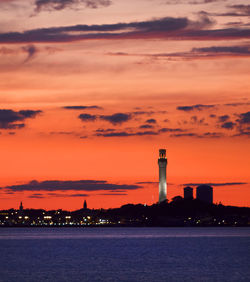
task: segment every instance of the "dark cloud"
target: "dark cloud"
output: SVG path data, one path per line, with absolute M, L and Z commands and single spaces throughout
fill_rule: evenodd
M 145 123 L 155 124 L 158 122 L 154 119 L 149 119 L 145 121 L 147 122 Z
M 202 134 L 192 133 L 185 133 L 175 134 L 171 134 L 170 137 L 178 137 L 176 138 L 185 137 L 202 138 L 219 138 L 224 136 L 223 134 L 215 132 L 207 132 Z
M 234 107 L 241 106 L 250 105 L 250 102 L 246 102 L 242 103 L 243 102 L 238 102 L 234 103 L 230 103 L 224 104 L 226 106 L 230 106 Z
M 155 111 L 136 111 L 131 113 L 134 115 L 149 115 L 149 116 L 155 113 Z
M 90 195 L 86 194 L 67 194 L 63 193 L 65 194 L 53 193 L 43 194 L 39 193 L 35 193 L 33 194 L 28 196 L 28 198 L 40 199 L 52 197 L 64 197 L 62 198 L 69 197 L 87 197 Z
M 126 193 L 101 193 L 103 194 L 99 194 L 97 195 L 106 196 L 125 196 L 128 194 Z
M 202 137 L 204 138 L 208 137 L 215 138 L 219 138 L 225 136 L 221 133 L 215 132 L 207 132 L 203 134 Z
M 39 182 L 34 180 L 26 184 L 1 187 L 1 189 L 5 189 L 8 191 L 18 192 L 27 191 L 51 191 L 49 192 L 58 191 L 93 191 L 106 190 L 110 191 L 123 190 L 127 191 L 128 190 L 134 190 L 142 187 L 138 185 L 134 185 L 118 184 L 108 183 L 107 181 L 93 180 L 66 181 L 61 181 L 57 180 L 51 181 L 45 181 Z
M 230 130 L 234 129 L 234 128 L 236 125 L 236 123 L 230 122 L 226 122 L 222 124 L 221 127 L 222 128 Z
M 229 57 L 236 57 L 234 56 L 243 57 L 249 57 L 250 55 L 250 46 L 246 45 L 241 46 L 241 45 L 237 46 L 213 46 L 198 48 L 194 48 L 189 51 L 184 52 L 168 53 L 143 54 L 128 54 L 127 52 L 127 56 L 140 56 L 152 58 L 162 59 L 166 59 L 181 58 L 185 60 L 204 59 L 212 58 Z M 111 53 L 109 54 L 119 56 L 119 53 Z M 245 103 L 241 103 L 239 104 L 243 104 Z
M 66 106 L 62 107 L 65 109 L 74 110 L 78 110 L 93 109 L 102 109 L 104 108 L 94 105 L 92 106 Z
M 116 130 L 113 128 L 108 128 L 106 129 L 100 128 L 94 131 L 97 133 L 104 133 L 113 132 Z
M 239 115 L 239 119 L 236 121 L 239 122 L 240 125 L 249 124 L 250 122 L 250 110 L 249 112 L 243 113 Z
M 204 53 L 208 55 L 211 54 L 217 54 L 215 55 L 221 54 L 226 55 L 230 54 L 237 55 L 250 55 L 250 47 L 248 46 L 210 46 L 212 47 L 194 48 L 193 48 L 191 52 L 194 53 Z
M 99 7 L 103 7 L 110 6 L 112 2 L 109 0 L 36 0 L 35 3 L 35 12 L 39 12 L 43 10 L 50 10 L 48 11 L 57 10 L 62 10 L 66 8 L 73 8 L 76 6 L 80 5 L 84 5 L 85 7 L 95 9 Z
M 240 132 L 232 136 L 234 137 L 245 136 L 250 137 L 250 128 L 246 129 L 241 129 L 238 131 Z
M 206 30 L 203 29 L 210 26 L 214 23 L 206 17 L 202 16 L 196 23 L 186 18 L 174 18 L 168 17 L 138 22 L 123 23 L 96 25 L 79 25 L 44 28 L 29 30 L 22 32 L 9 32 L 0 34 L 0 43 L 20 43 L 63 42 L 69 42 L 81 40 L 104 39 L 144 39 L 148 38 L 175 39 L 197 39 L 209 37 L 209 39 L 215 37 L 230 37 L 241 38 L 250 36 L 250 30 L 246 30 L 242 31 L 238 29 Z
M 148 131 L 136 132 L 132 133 L 124 131 L 120 131 L 122 132 L 118 132 L 102 133 L 97 133 L 96 136 L 109 137 L 122 137 L 139 136 L 144 136 L 157 135 L 160 133 L 158 132 L 152 131 Z
M 186 130 L 179 128 L 162 128 L 158 131 L 161 133 L 172 132 L 182 132 Z
M 205 118 L 200 118 L 196 116 L 193 116 L 189 119 L 191 120 L 191 124 L 205 125 L 209 125 L 206 123 L 205 122 Z
M 143 184 L 141 185 L 146 184 L 159 184 L 159 181 L 154 182 L 152 181 L 146 181 L 142 182 L 136 182 L 136 184 Z
M 182 133 L 180 134 L 171 134 L 170 137 L 178 137 L 176 138 L 183 137 L 199 137 L 199 135 L 195 133 Z
M 37 193 L 38 194 L 33 194 L 28 196 L 28 198 L 35 199 L 44 199 L 45 197 L 45 195 Z
M 149 124 L 143 124 L 145 125 L 141 125 L 140 128 L 141 129 L 150 129 L 154 128 L 154 126 Z
M 212 13 L 209 15 L 218 16 L 241 17 L 249 17 L 250 15 L 250 5 L 238 4 L 234 4 L 236 5 L 230 5 L 226 6 L 230 9 L 228 12 L 222 13 Z
M 86 114 L 81 114 L 77 117 L 83 121 L 94 121 L 98 118 L 97 117 L 96 115 Z
M 217 186 L 231 186 L 244 185 L 249 183 L 243 182 L 226 182 L 224 183 L 186 183 L 182 185 L 187 186 L 197 186 L 202 185 Z
M 121 132 L 110 132 L 110 133 L 108 132 L 104 133 L 106 132 L 102 133 L 97 133 L 96 136 L 109 137 L 126 137 L 133 136 L 133 134 L 132 133 L 128 133 L 128 132 L 123 131 Z
M 200 111 L 206 109 L 214 108 L 215 106 L 216 105 L 211 105 L 195 104 L 197 105 L 187 106 L 178 106 L 177 109 L 178 110 L 189 112 L 190 111 L 198 110 Z
M 24 127 L 26 125 L 22 122 L 24 121 L 28 118 L 34 118 L 43 111 L 37 110 L 38 111 L 30 110 L 26 110 L 16 111 L 9 109 L 0 109 L 0 128 L 3 129 L 19 129 Z
M 218 119 L 219 122 L 225 122 L 229 120 L 230 116 L 228 115 L 221 115 L 223 116 L 219 116 Z
M 132 118 L 131 114 L 121 113 L 114 113 L 116 114 L 108 115 L 101 115 L 99 118 L 103 120 L 107 121 L 115 125 L 120 124 L 121 124 L 128 121 Z

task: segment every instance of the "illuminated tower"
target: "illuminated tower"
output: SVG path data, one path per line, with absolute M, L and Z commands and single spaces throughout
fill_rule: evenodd
M 158 161 L 159 169 L 159 203 L 160 203 L 166 200 L 167 192 L 166 174 L 167 161 L 166 154 L 166 150 L 164 149 L 160 149 L 159 152 L 159 157 Z

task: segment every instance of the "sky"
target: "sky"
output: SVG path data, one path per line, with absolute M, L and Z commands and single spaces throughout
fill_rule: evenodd
M 158 150 L 166 147 L 168 160 L 167 173 L 168 190 L 166 195 L 169 200 L 178 195 L 183 196 L 183 186 L 188 185 L 195 187 L 202 183 L 210 183 L 214 189 L 214 202 L 227 205 L 250 206 L 250 93 L 250 1 L 246 0 L 24 0 L 0 0 L 0 209 L 18 208 L 21 200 L 25 208 L 65 209 L 72 210 L 81 208 L 85 199 L 89 208 L 113 208 L 129 203 L 154 204 L 158 199 Z

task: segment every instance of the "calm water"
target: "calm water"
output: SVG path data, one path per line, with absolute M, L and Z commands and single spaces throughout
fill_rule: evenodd
M 0 281 L 36 281 L 117 281 L 250 281 L 250 228 L 84 228 L 2 228 L 0 232 Z

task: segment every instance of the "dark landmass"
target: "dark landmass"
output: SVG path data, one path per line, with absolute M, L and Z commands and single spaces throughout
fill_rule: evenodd
M 138 227 L 163 227 L 208 226 L 250 226 L 250 208 L 246 207 L 225 206 L 221 204 L 210 204 L 196 200 L 187 200 L 180 197 L 175 197 L 170 203 L 166 202 L 149 206 L 140 204 L 135 205 L 131 204 L 124 205 L 119 208 L 109 209 L 89 209 L 85 208 L 71 212 L 62 210 L 52 210 L 48 211 L 41 209 L 26 209 L 18 210 L 12 209 L 0 211 L 0 227 L 54 227 L 70 226 L 83 227 L 111 226 Z

